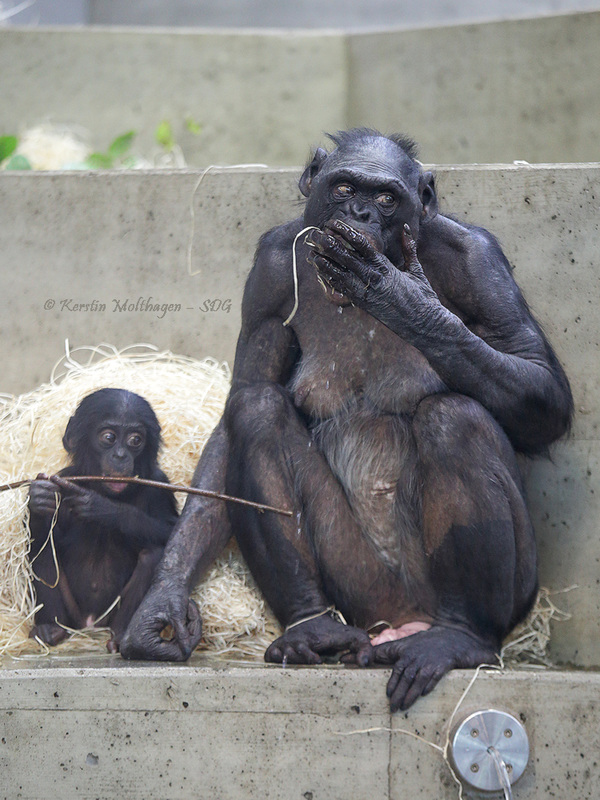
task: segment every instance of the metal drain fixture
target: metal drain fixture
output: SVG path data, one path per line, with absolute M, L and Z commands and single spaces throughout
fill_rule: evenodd
M 496 791 L 504 789 L 506 796 L 510 797 L 510 786 L 523 774 L 529 758 L 529 743 L 527 734 L 522 723 L 510 714 L 499 710 L 488 709 L 473 713 L 458 725 L 451 738 L 451 755 L 457 772 L 461 779 L 473 787 L 485 791 Z

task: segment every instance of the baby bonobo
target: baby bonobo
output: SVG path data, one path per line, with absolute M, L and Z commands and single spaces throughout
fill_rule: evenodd
M 32 559 L 37 602 L 43 604 L 36 614 L 34 626 L 30 634 L 50 645 L 58 644 L 68 634 L 64 626 L 77 629 L 96 624 L 112 628 L 112 635 L 107 645 L 110 652 L 116 652 L 125 629 L 150 584 L 152 576 L 177 517 L 175 502 L 171 492 L 124 482 L 120 478 L 134 476 L 162 481 L 168 480 L 156 462 L 160 441 L 160 427 L 153 410 L 143 397 L 121 389 L 102 389 L 84 397 L 66 428 L 63 443 L 71 458 L 71 465 L 51 479 L 42 474 L 31 484 L 29 500 Z M 85 484 L 70 482 L 68 477 L 78 475 L 109 476 L 115 480 Z M 61 500 L 52 533 L 56 559 L 48 536 L 57 505 L 57 494 Z M 107 615 L 102 617 L 118 597 L 118 602 Z
M 165 605 L 179 625 L 178 657 L 187 658 L 195 638 L 185 626 L 190 580 L 196 567 L 203 568 L 233 532 L 258 583 L 286 631 L 266 650 L 266 661 L 316 665 L 324 655 L 341 654 L 363 667 L 374 662 L 393 665 L 387 690 L 392 710 L 405 709 L 433 688 L 449 669 L 494 662 L 504 636 L 528 613 L 536 594 L 536 547 L 514 452 L 541 453 L 569 428 L 573 405 L 568 382 L 551 348 L 524 301 L 498 243 L 489 232 L 438 213 L 433 174 L 422 170 L 410 139 L 354 129 L 331 137 L 335 146 L 331 152 L 318 148 L 299 181 L 306 200 L 304 216 L 263 235 L 246 287 L 232 385 L 224 416 L 203 454 L 195 478 L 196 484 L 296 511 L 294 518 L 235 507 L 219 508 L 208 500 L 190 499 L 172 537 L 157 581 L 131 623 L 121 651 L 131 657 L 174 657 L 173 642 L 167 652 L 158 637 Z M 297 237 L 297 283 L 291 261 L 295 238 L 305 227 L 316 228 Z M 383 619 L 389 626 L 371 641 L 367 632 Z

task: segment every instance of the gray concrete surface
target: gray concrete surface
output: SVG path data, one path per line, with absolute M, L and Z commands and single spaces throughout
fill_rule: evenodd
M 76 24 L 226 27 L 334 28 L 354 30 L 440 24 L 452 22 L 527 17 L 562 12 L 600 9 L 599 0 L 487 0 L 484 4 L 478 0 L 430 0 L 426 3 L 415 3 L 410 0 L 329 0 L 326 4 L 319 0 L 297 0 L 293 4 L 274 0 L 139 0 L 130 0 L 126 3 L 116 3 L 112 0 L 31 0 L 31 6 L 20 0 L 6 0 L 0 4 L 0 22 L 24 25 L 69 25 Z
M 60 661 L 19 661 L 0 668 L 0 795 L 9 798 L 144 798 L 217 798 L 221 800 L 296 800 L 432 800 L 456 800 L 459 791 L 440 753 L 415 735 L 443 747 L 454 710 L 473 673 L 459 670 L 448 675 L 431 696 L 421 699 L 407 714 L 390 715 L 384 693 L 388 669 L 355 670 L 342 667 L 294 668 L 221 662 L 197 654 L 188 666 L 132 665 L 114 657 Z M 481 672 L 453 720 L 456 724 L 473 711 L 493 707 L 513 714 L 523 722 L 530 740 L 530 761 L 523 776 L 513 789 L 515 800 L 547 800 L 558 797 L 596 800 L 599 794 L 600 709 L 594 699 L 600 690 L 599 674 L 519 671 Z M 467 790 L 465 800 L 482 796 Z
M 239 174 L 225 171 L 207 174 L 193 195 L 200 173 L 0 174 L 0 332 L 2 352 L 0 391 L 16 393 L 30 389 L 47 378 L 68 337 L 71 347 L 108 342 L 121 347 L 142 341 L 188 355 L 232 360 L 239 324 L 239 302 L 258 236 L 271 227 L 300 213 L 296 170 L 255 171 Z M 437 174 L 442 207 L 459 217 L 488 228 L 499 237 L 528 300 L 552 340 L 573 384 L 577 414 L 571 438 L 555 447 L 553 459 L 526 464 L 531 508 L 538 534 L 542 583 L 555 590 L 578 586 L 556 601 L 574 615 L 572 621 L 556 625 L 552 648 L 558 661 L 600 667 L 599 520 L 600 516 L 599 371 L 600 321 L 597 311 L 600 283 L 597 262 L 600 197 L 600 164 L 526 167 L 438 167 Z M 177 309 L 163 312 L 136 310 L 139 298 Z M 192 242 L 192 275 L 188 274 L 187 249 Z M 231 311 L 222 304 L 211 305 L 216 300 L 231 301 Z M 192 236 L 190 206 L 195 210 L 195 227 Z
M 527 20 L 355 35 L 309 32 L 157 31 L 117 29 L 0 29 L 0 96 L 2 100 L 2 133 L 14 133 L 45 120 L 82 125 L 91 131 L 93 147 L 104 150 L 115 136 L 133 128 L 139 133 L 134 147 L 148 158 L 156 148 L 153 135 L 160 121 L 168 118 L 190 165 L 257 162 L 277 166 L 303 164 L 310 146 L 321 141 L 324 132 L 356 125 L 378 126 L 385 132 L 401 130 L 420 141 L 423 159 L 435 163 L 540 162 L 598 161 L 600 105 L 600 11 Z M 188 116 L 202 124 L 201 136 L 194 136 L 184 125 Z
M 425 3 L 416 3 L 412 0 L 329 0 L 325 3 L 320 0 L 296 0 L 292 3 L 279 0 L 168 0 L 130 0 L 126 3 L 115 3 L 111 0 L 90 0 L 90 22 L 100 24 L 213 26 L 307 28 L 342 28 L 347 30 L 434 25 L 456 22 L 530 16 L 567 11 L 598 9 L 600 5 L 597 0 L 473 0 L 429 0 Z

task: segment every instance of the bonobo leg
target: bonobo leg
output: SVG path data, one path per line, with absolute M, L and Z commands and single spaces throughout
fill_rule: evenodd
M 121 598 L 119 606 L 111 615 L 108 623 L 112 631 L 112 635 L 107 644 L 108 651 L 112 653 L 118 652 L 122 637 L 133 615 L 150 587 L 154 572 L 163 554 L 163 548 L 159 547 L 141 549 L 133 573 L 121 592 Z
M 535 540 L 524 499 L 523 489 L 513 450 L 505 434 L 484 408 L 475 401 L 459 395 L 435 395 L 422 400 L 413 421 L 413 430 L 418 449 L 423 488 L 422 504 L 424 545 L 429 558 L 431 583 L 438 597 L 433 626 L 429 630 L 375 647 L 376 662 L 395 664 L 387 687 L 392 709 L 406 708 L 420 696 L 431 691 L 442 676 L 452 668 L 467 668 L 495 661 L 503 638 L 516 623 L 523 619 L 533 603 L 537 589 Z
M 36 593 L 36 602 L 43 606 L 36 613 L 36 622 L 29 634 L 30 638 L 38 638 L 52 647 L 67 638 L 68 632 L 63 626 L 74 628 L 81 627 L 82 614 L 72 594 L 65 571 L 55 564 L 51 549 L 48 545 L 32 562 L 35 574 L 34 585 Z
M 231 504 L 229 514 L 243 554 L 278 619 L 287 626 L 322 612 L 333 604 L 355 625 L 365 627 L 387 615 L 397 614 L 400 579 L 382 564 L 372 546 L 367 542 L 355 520 L 342 489 L 286 392 L 270 383 L 239 390 L 230 401 L 226 414 L 231 444 L 227 481 L 228 491 L 242 497 L 294 510 L 295 516 L 290 518 L 268 512 L 260 513 Z M 320 663 L 320 654 L 349 649 L 357 654 L 357 663 L 367 664 L 371 657 L 370 642 L 365 632 L 336 622 L 326 614 L 292 627 L 266 651 L 266 659 L 294 663 Z

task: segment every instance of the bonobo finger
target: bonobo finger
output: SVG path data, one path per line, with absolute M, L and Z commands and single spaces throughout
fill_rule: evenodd
M 351 297 L 363 296 L 365 291 L 366 284 L 353 272 L 339 268 L 336 264 L 323 256 L 315 255 L 312 261 L 318 272 L 325 281 L 334 290 Z
M 395 664 L 406 647 L 406 640 L 411 637 L 405 637 L 404 639 L 394 640 L 378 645 L 373 648 L 374 654 L 374 662 L 381 664 Z
M 65 491 L 67 491 L 73 494 L 83 495 L 89 492 L 89 489 L 85 488 L 67 480 L 57 475 L 50 476 L 51 481 Z
M 202 619 L 197 605 L 194 600 L 190 598 L 188 602 L 186 625 L 190 636 L 191 641 L 196 640 L 193 649 L 197 646 L 202 636 Z
M 312 664 L 321 664 L 322 660 L 320 656 L 309 647 L 306 643 L 300 642 L 295 645 L 295 649 L 301 661 L 297 663 Z
M 400 710 L 406 710 L 421 694 L 421 688 L 417 679 L 419 673 L 418 668 L 414 664 L 409 664 L 404 667 L 399 667 L 395 666 L 386 689 L 386 693 L 390 700 L 390 710 L 393 712 Z
M 355 663 L 361 667 L 366 667 L 373 663 L 374 657 L 374 649 L 369 642 L 363 643 L 359 645 L 355 655 Z
M 324 231 L 331 231 L 340 237 L 356 251 L 360 255 L 365 258 L 370 258 L 379 252 L 378 250 L 365 234 L 353 228 L 341 220 L 335 219 L 327 222 L 324 227 Z
M 270 663 L 281 663 L 283 659 L 283 653 L 281 649 L 277 644 L 276 641 L 269 646 L 265 652 L 264 657 L 265 662 Z

